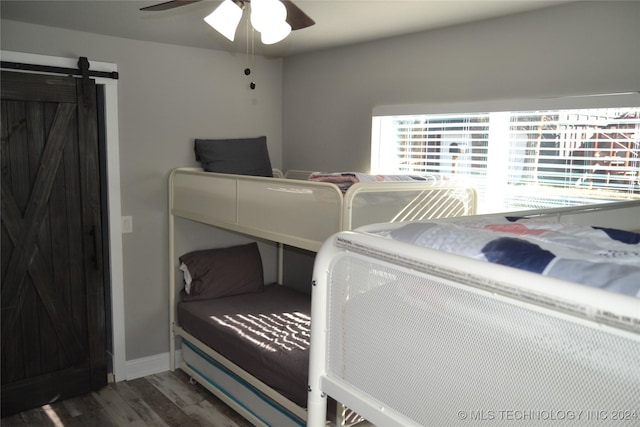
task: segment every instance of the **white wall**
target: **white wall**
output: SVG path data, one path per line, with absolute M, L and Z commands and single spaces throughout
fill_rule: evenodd
M 169 350 L 168 303 L 168 237 L 167 182 L 169 171 L 178 166 L 196 166 L 193 150 L 193 138 L 198 137 L 241 137 L 266 135 L 273 167 L 282 167 L 281 121 L 282 101 L 282 59 L 255 58 L 253 78 L 258 85 L 255 91 L 249 90 L 249 81 L 243 72 L 246 65 L 246 55 L 137 41 L 58 29 L 3 20 L 1 24 L 1 46 L 3 50 L 65 57 L 85 56 L 92 60 L 117 64 L 120 77 L 118 85 L 122 214 L 133 216 L 133 233 L 123 235 L 126 360 L 130 361 L 165 353 Z M 186 224 L 178 240 L 179 247 L 198 249 L 243 242 L 247 239 L 194 224 Z M 264 255 L 275 264 L 275 248 L 263 245 Z
M 618 92 L 640 91 L 640 2 L 586 1 L 512 16 L 337 49 L 286 58 L 284 62 L 284 167 L 336 171 L 352 170 L 368 172 L 370 165 L 371 111 L 379 105 L 441 103 Z

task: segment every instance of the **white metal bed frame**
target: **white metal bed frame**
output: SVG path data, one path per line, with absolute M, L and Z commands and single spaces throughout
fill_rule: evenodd
M 170 214 L 177 216 L 316 252 L 324 240 L 337 231 L 350 230 L 367 224 L 425 219 L 435 217 L 468 215 L 476 212 L 477 196 L 474 188 L 455 183 L 439 182 L 384 182 L 355 184 L 343 195 L 335 184 L 294 179 L 270 178 L 205 172 L 195 168 L 178 168 L 171 172 L 169 180 Z M 385 197 L 383 202 L 371 206 L 371 197 Z M 384 206 L 395 209 L 399 206 L 405 208 L 400 211 L 385 211 Z M 445 198 L 455 193 L 455 198 Z M 436 195 L 437 201 L 428 195 Z M 302 171 L 296 171 L 299 177 Z
M 544 422 L 560 416 L 576 425 L 588 425 L 616 418 L 639 423 L 640 415 L 640 299 L 412 245 L 371 234 L 395 226 L 378 224 L 355 231 L 338 233 L 326 241 L 316 258 L 314 275 L 308 409 L 308 427 L 323 426 L 325 401 L 328 395 L 351 408 L 377 426 L 455 425 L 487 420 Z M 551 217 L 563 223 L 604 226 L 640 232 L 640 201 L 512 213 L 516 216 Z M 394 287 L 410 292 L 387 295 L 368 306 L 358 306 L 369 296 Z M 532 359 L 533 375 L 519 366 Z M 395 339 L 408 328 L 405 339 Z
M 176 266 L 175 240 L 175 216 L 280 243 L 279 275 L 282 279 L 282 245 L 288 245 L 312 251 L 318 251 L 324 240 L 336 232 L 375 222 L 402 221 L 454 215 L 466 215 L 475 213 L 477 201 L 475 189 L 454 183 L 393 182 L 355 184 L 344 194 L 333 184 L 302 180 L 311 172 L 292 171 L 285 180 L 280 171 L 274 170 L 274 178 L 212 173 L 195 168 L 177 168 L 172 171 L 169 178 L 169 261 L 171 266 Z M 177 324 L 175 314 L 177 289 L 175 271 L 172 267 L 169 286 L 170 322 L 170 370 L 176 369 L 176 339 L 185 339 L 200 351 L 284 409 L 302 420 L 306 419 L 307 411 L 292 402 L 195 338 Z M 268 425 L 261 418 L 246 410 L 242 404 L 183 362 L 179 367 L 256 425 Z M 385 197 L 383 205 L 396 206 L 402 202 L 404 208 L 399 211 L 372 208 L 366 203 L 373 197 Z

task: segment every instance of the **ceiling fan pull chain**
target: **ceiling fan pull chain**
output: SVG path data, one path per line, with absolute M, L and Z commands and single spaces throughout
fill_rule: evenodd
M 246 48 L 247 62 L 247 66 L 250 67 L 251 63 L 250 64 L 249 51 L 249 28 L 250 24 L 248 18 L 246 21 L 246 29 L 245 27 L 246 35 Z
M 251 61 L 250 61 L 252 65 L 254 64 L 255 54 L 255 42 L 254 44 L 255 38 L 255 30 L 252 26 L 251 31 Z M 250 87 L 251 90 L 255 90 L 256 86 L 255 82 L 251 80 Z
M 254 38 L 253 40 L 254 33 L 252 28 L 251 41 L 251 55 L 249 49 L 249 20 L 246 20 L 246 48 L 247 66 L 244 71 L 244 74 L 248 76 L 251 74 L 251 66 L 253 65 L 254 53 Z M 254 90 L 256 86 L 253 80 L 250 84 L 250 89 Z

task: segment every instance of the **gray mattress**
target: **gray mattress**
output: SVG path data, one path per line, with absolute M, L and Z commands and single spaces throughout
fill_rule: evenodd
M 240 295 L 208 300 L 184 302 L 178 303 L 178 323 L 187 331 L 213 349 L 300 406 L 306 407 L 309 350 L 310 312 L 310 296 L 279 285 L 265 286 L 264 292 Z

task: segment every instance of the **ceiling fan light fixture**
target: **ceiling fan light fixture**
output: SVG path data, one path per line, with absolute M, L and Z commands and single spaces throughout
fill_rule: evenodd
M 262 43 L 266 45 L 273 44 L 279 42 L 284 39 L 289 35 L 292 30 L 291 26 L 287 22 L 283 21 L 276 24 L 277 25 L 272 25 L 268 28 L 261 32 L 261 39 Z
M 234 42 L 236 31 L 242 17 L 243 9 L 231 0 L 224 0 L 213 12 L 204 18 L 205 22 L 228 39 Z
M 286 8 L 282 2 L 278 0 L 252 0 L 250 4 L 251 6 L 251 11 L 250 20 L 253 27 L 257 31 L 262 32 L 271 26 L 277 25 L 281 22 L 285 21 L 287 17 L 287 12 Z

